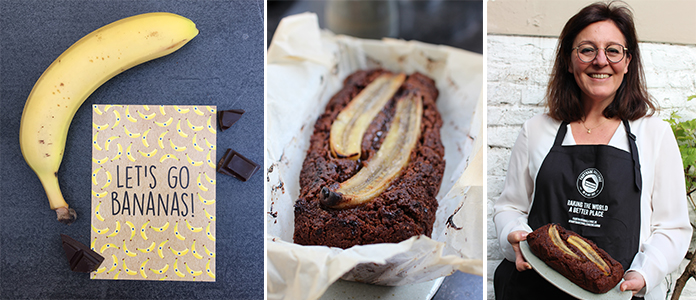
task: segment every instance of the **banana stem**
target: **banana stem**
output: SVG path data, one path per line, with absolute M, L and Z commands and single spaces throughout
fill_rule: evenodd
M 56 211 L 57 215 L 57 220 L 68 225 L 74 222 L 77 216 L 75 211 L 68 206 L 64 199 L 59 186 L 57 175 L 55 173 L 51 174 L 42 174 L 38 176 L 43 186 L 49 201 L 51 209 Z
M 57 214 L 57 220 L 64 224 L 69 225 L 73 223 L 76 219 L 77 215 L 73 208 L 61 207 L 55 210 Z

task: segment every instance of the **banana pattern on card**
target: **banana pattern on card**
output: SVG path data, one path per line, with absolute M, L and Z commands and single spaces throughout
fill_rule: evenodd
M 216 173 L 213 167 L 215 160 L 216 123 L 215 106 L 198 105 L 194 106 L 178 105 L 100 105 L 93 105 L 93 124 L 118 124 L 114 126 L 93 126 L 92 141 L 92 216 L 92 247 L 106 257 L 113 257 L 114 263 L 91 273 L 91 279 L 145 280 L 215 281 L 215 199 Z M 203 130 L 207 127 L 213 130 Z

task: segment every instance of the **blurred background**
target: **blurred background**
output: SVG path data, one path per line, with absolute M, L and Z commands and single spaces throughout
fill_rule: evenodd
M 274 33 L 281 19 L 291 15 L 307 12 L 317 13 L 320 28 L 328 29 L 337 34 L 344 34 L 360 38 L 379 39 L 386 37 L 408 40 L 415 40 L 431 44 L 446 45 L 482 54 L 483 50 L 483 1 L 422 1 L 400 0 L 376 1 L 313 1 L 267 1 L 267 48 L 270 44 Z M 434 292 L 428 293 L 421 298 L 416 295 L 411 299 L 455 300 L 474 299 L 483 299 L 483 277 L 457 272 L 443 280 L 439 288 L 433 283 Z M 322 299 L 327 299 L 332 293 L 331 289 L 344 289 L 349 295 L 352 290 L 360 290 L 363 296 L 367 291 L 388 300 L 393 293 L 388 291 L 399 287 L 381 287 L 340 281 L 329 289 Z
M 318 15 L 319 26 L 330 30 L 335 33 L 345 34 L 357 37 L 377 39 L 384 37 L 389 37 L 407 40 L 417 40 L 425 43 L 446 45 L 482 54 L 483 48 L 483 1 L 422 1 L 400 0 L 378 1 L 314 1 L 267 1 L 267 47 L 269 46 L 276 28 L 283 17 L 305 12 L 313 12 Z

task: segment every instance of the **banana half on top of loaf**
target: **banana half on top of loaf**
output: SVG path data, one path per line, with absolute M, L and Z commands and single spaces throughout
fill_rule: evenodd
M 431 235 L 438 204 L 436 199 L 445 167 L 444 150 L 440 135 L 442 120 L 436 106 L 438 93 L 433 80 L 419 73 L 409 75 L 378 69 L 354 72 L 345 79 L 343 88 L 333 96 L 316 122 L 300 175 L 300 195 L 295 204 L 294 242 L 303 245 L 322 245 L 345 248 L 357 245 L 402 241 L 416 235 Z

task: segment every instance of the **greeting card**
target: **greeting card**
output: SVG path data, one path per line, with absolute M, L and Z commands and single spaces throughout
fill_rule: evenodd
M 216 106 L 203 106 L 93 105 L 91 248 L 106 258 L 100 268 L 90 275 L 95 279 L 215 281 L 215 264 Z

